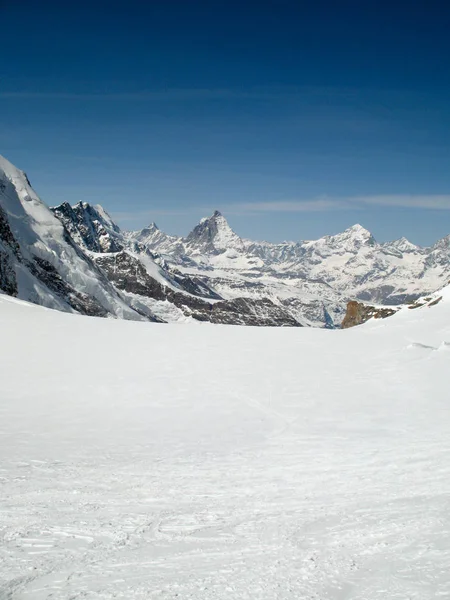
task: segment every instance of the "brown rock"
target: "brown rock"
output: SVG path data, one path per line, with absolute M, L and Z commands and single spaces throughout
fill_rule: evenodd
M 341 324 L 341 328 L 344 329 L 359 325 L 367 321 L 372 318 L 378 319 L 388 317 L 396 313 L 398 309 L 390 308 L 379 308 L 363 304 L 356 301 L 350 301 L 347 305 L 347 309 L 346 314 Z

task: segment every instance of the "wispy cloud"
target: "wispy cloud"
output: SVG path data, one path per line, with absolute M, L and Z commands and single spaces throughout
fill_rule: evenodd
M 155 90 L 144 90 L 132 92 L 113 91 L 109 92 L 81 92 L 71 91 L 7 90 L 0 92 L 0 99 L 87 100 L 120 100 L 131 101 L 154 100 L 176 100 L 243 99 L 271 99 L 275 100 L 290 99 L 296 100 L 303 99 L 328 102 L 333 98 L 338 101 L 347 100 L 354 101 L 363 98 L 372 98 L 382 99 L 386 101 L 419 97 L 419 93 L 406 90 L 373 90 L 348 87 L 292 86 L 271 86 L 267 87 L 234 88 L 171 88 Z
M 232 204 L 223 207 L 223 210 L 232 214 L 240 214 L 274 212 L 317 212 L 351 210 L 360 210 L 372 206 L 381 206 L 389 208 L 406 208 L 428 210 L 450 210 L 450 195 L 412 195 L 404 194 L 392 195 L 368 195 L 345 197 L 322 197 L 314 199 L 260 202 L 248 202 Z
M 187 208 L 170 209 L 155 207 L 142 211 L 130 212 L 111 212 L 112 217 L 119 222 L 123 223 L 132 222 L 150 222 L 161 216 L 190 216 L 195 214 L 206 215 L 211 214 L 216 208 L 222 211 L 227 215 L 246 215 L 262 213 L 307 213 L 354 210 L 362 210 L 376 206 L 388 208 L 404 208 L 426 210 L 450 210 L 450 195 L 367 195 L 344 197 L 322 197 L 313 199 L 282 201 L 248 202 L 226 204 L 219 202 L 215 205 L 191 206 Z
M 391 207 L 399 207 L 425 209 L 436 210 L 450 210 L 450 194 L 445 195 L 414 195 L 404 194 L 402 195 L 386 195 L 364 196 L 354 198 L 355 202 L 360 202 L 361 204 Z
M 215 89 L 202 88 L 192 89 L 181 89 L 173 88 L 173 89 L 133 92 L 101 92 L 97 93 L 69 92 L 11 91 L 6 91 L 0 92 L 0 99 L 51 100 L 114 100 L 135 101 L 158 100 L 174 100 L 178 101 L 195 100 L 226 99 L 234 99 L 280 97 L 287 92 L 280 93 L 261 90 L 247 90 Z

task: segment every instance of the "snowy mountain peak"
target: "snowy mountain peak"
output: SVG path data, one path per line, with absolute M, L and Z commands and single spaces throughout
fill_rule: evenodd
M 359 224 L 355 224 L 344 231 L 343 234 L 347 234 L 352 236 L 354 238 L 358 238 L 362 240 L 368 240 L 373 239 L 372 233 Z
M 421 249 L 420 247 L 412 243 L 405 237 L 400 238 L 387 244 L 387 246 L 397 248 L 401 253 L 410 252 L 415 252 Z
M 372 246 L 376 244 L 376 241 L 370 231 L 365 228 L 359 224 L 355 224 L 347 229 L 341 234 L 332 237 L 336 240 L 338 240 L 343 243 L 350 249 L 351 247 L 356 249 L 362 246 Z
M 190 247 L 194 247 L 200 250 L 215 253 L 219 253 L 230 248 L 243 248 L 243 243 L 240 237 L 232 230 L 224 216 L 216 209 L 210 217 L 203 218 L 187 237 L 185 241 Z
M 439 249 L 449 249 L 450 247 L 450 235 L 448 235 L 443 238 L 439 240 L 432 246 L 432 250 Z
M 219 210 L 215 210 L 211 216 L 200 219 L 199 225 L 210 224 L 212 227 L 217 226 L 218 228 L 223 227 L 229 227 L 227 220 L 225 218 Z
M 340 253 L 344 252 L 354 253 L 363 247 L 376 245 L 376 241 L 370 232 L 359 224 L 356 224 L 341 233 L 334 235 L 329 235 L 314 241 L 304 242 L 303 247 L 309 252 L 314 251 L 318 252 L 320 256 L 328 256 L 334 253 Z
M 200 223 L 202 223 L 218 219 L 221 217 L 225 220 L 221 212 L 217 210 L 215 210 L 211 216 L 202 218 L 200 221 Z
M 121 250 L 122 246 L 118 240 L 120 234 L 120 230 L 105 210 L 99 205 L 93 206 L 86 202 L 80 202 L 72 206 L 67 201 L 58 206 L 51 209 L 53 212 L 64 225 L 71 236 L 79 245 L 91 251 L 100 253 L 109 252 L 116 252 Z

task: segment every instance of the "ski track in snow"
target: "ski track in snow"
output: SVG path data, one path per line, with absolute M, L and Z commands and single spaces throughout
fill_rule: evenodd
M 448 302 L 427 310 L 399 314 L 387 321 L 345 331 L 174 326 L 91 319 L 34 307 L 0 296 L 1 357 L 0 366 L 0 600 L 154 599 L 423 600 L 450 599 L 450 409 L 447 380 L 450 335 Z

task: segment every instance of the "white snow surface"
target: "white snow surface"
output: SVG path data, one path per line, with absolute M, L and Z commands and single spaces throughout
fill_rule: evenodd
M 436 306 L 401 310 L 395 316 L 348 330 L 177 326 L 91 318 L 54 311 L 0 295 L 0 452 L 1 509 L 0 514 L 0 600 L 137 599 L 429 600 L 450 598 L 450 407 L 448 387 L 450 356 L 450 289 Z

